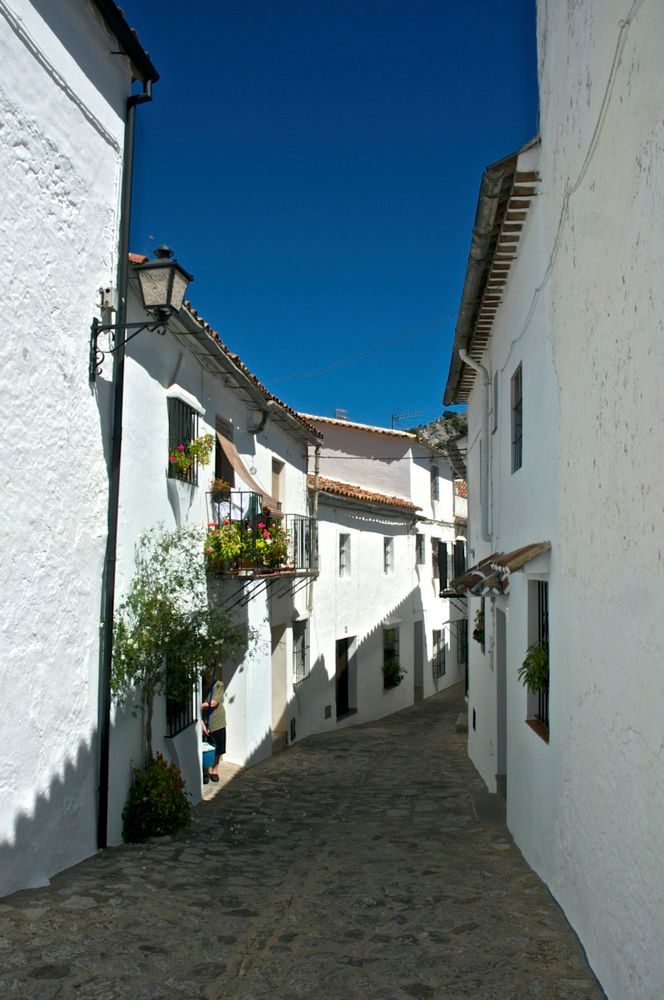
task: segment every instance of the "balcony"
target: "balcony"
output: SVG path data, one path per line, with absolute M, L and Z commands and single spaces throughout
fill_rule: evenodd
M 207 494 L 210 514 L 206 547 L 207 568 L 209 573 L 220 576 L 241 577 L 304 577 L 317 575 L 318 555 L 316 522 L 309 516 L 283 513 L 256 492 L 231 489 L 225 493 Z

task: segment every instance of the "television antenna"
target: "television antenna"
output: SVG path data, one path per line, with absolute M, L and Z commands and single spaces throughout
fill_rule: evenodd
M 422 415 L 422 411 L 410 411 L 412 412 L 400 413 L 396 413 L 391 415 L 391 426 L 393 430 L 396 426 L 397 422 L 403 419 L 420 416 Z

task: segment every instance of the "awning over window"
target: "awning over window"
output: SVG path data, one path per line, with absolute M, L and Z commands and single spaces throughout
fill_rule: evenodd
M 257 493 L 262 499 L 264 505 L 268 507 L 271 513 L 277 517 L 281 516 L 281 503 L 266 492 L 253 477 L 242 460 L 232 441 L 217 431 L 217 438 L 221 448 L 232 467 L 248 490 Z
M 510 574 L 519 570 L 533 559 L 551 549 L 551 543 L 547 541 L 527 545 L 507 553 L 493 553 L 466 571 L 463 575 L 453 579 L 442 596 L 459 596 L 470 593 L 480 596 L 487 596 L 491 594 L 502 594 L 507 592 Z

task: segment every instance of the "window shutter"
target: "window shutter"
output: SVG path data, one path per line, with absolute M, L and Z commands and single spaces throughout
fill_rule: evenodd
M 442 595 L 443 591 L 447 588 L 448 579 L 447 562 L 447 543 L 439 541 L 438 544 L 438 559 L 439 591 L 439 595 Z
M 462 540 L 456 540 L 454 547 L 454 574 L 455 578 L 464 575 L 466 568 L 466 563 L 465 542 Z

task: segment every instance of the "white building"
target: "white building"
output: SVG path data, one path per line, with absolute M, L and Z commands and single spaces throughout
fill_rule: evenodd
M 3 555 L 0 626 L 3 660 L 0 672 L 0 893 L 43 883 L 52 874 L 94 852 L 96 841 L 97 736 L 100 608 L 107 511 L 107 469 L 103 444 L 109 421 L 108 398 L 91 395 L 87 377 L 89 330 L 100 286 L 115 282 L 121 236 L 120 197 L 132 78 L 139 80 L 147 97 L 157 73 L 114 2 L 78 0 L 48 4 L 9 0 L 0 4 L 0 119 L 2 123 L 0 233 L 4 250 L 0 264 L 0 357 L 4 438 L 0 543 Z
M 657 620 L 664 590 L 664 574 L 659 543 L 664 476 L 658 457 L 664 349 L 664 292 L 658 269 L 663 244 L 660 207 L 664 196 L 661 47 L 664 13 L 660 5 L 584 0 L 573 7 L 540 3 L 538 17 L 541 141 L 488 168 L 483 177 L 445 402 L 469 402 L 469 561 L 477 568 L 453 583 L 460 593 L 471 593 L 471 620 L 484 602 L 485 644 L 470 641 L 469 753 L 490 789 L 506 788 L 507 822 L 524 856 L 546 882 L 578 934 L 599 979 L 611 1000 L 642 1000 L 662 996 L 664 969 L 660 930 L 664 880 L 662 725 L 664 699 Z M 516 675 L 529 645 L 538 640 L 549 647 L 550 689 L 537 697 L 523 688 Z
M 465 501 L 455 495 L 452 471 L 442 453 L 419 440 L 414 434 L 335 419 L 304 415 L 324 436 L 310 484 L 316 504 L 319 533 L 319 575 L 313 586 L 313 602 L 306 638 L 308 648 L 306 665 L 293 690 L 291 723 L 298 738 L 321 730 L 362 722 L 399 710 L 465 678 L 466 622 L 452 622 L 464 614 L 440 596 L 456 559 L 457 569 L 462 568 L 465 555 L 465 519 L 459 512 Z M 396 659 L 405 675 L 397 686 L 390 686 L 382 665 Z
M 286 567 L 266 568 L 253 563 L 242 569 L 232 566 L 210 578 L 211 599 L 221 602 L 235 621 L 253 631 L 249 645 L 223 662 L 227 724 L 227 762 L 251 766 L 272 753 L 273 743 L 286 743 L 290 668 L 300 620 L 306 619 L 309 583 L 315 574 L 315 527 L 310 517 L 307 484 L 308 448 L 319 440 L 314 427 L 269 392 L 187 302 L 169 321 L 165 335 L 144 331 L 127 346 L 124 398 L 122 470 L 120 491 L 117 605 L 134 572 L 134 544 L 145 530 L 159 523 L 168 529 L 185 523 L 200 525 L 226 518 L 248 524 L 259 509 L 270 509 L 286 529 L 290 540 Z M 193 800 L 200 798 L 199 710 L 195 702 L 169 708 L 165 698 L 157 700 L 153 725 L 153 748 L 179 764 Z M 121 840 L 121 813 L 131 780 L 132 768 L 143 764 L 142 731 L 130 711 L 112 711 L 109 843 Z M 169 461 L 169 451 L 207 433 L 215 438 L 214 460 L 179 479 Z M 146 258 L 134 256 L 130 278 L 129 319 L 137 323 L 147 318 L 138 288 L 137 269 Z M 211 502 L 210 482 L 217 475 L 229 482 L 228 496 L 219 504 Z

